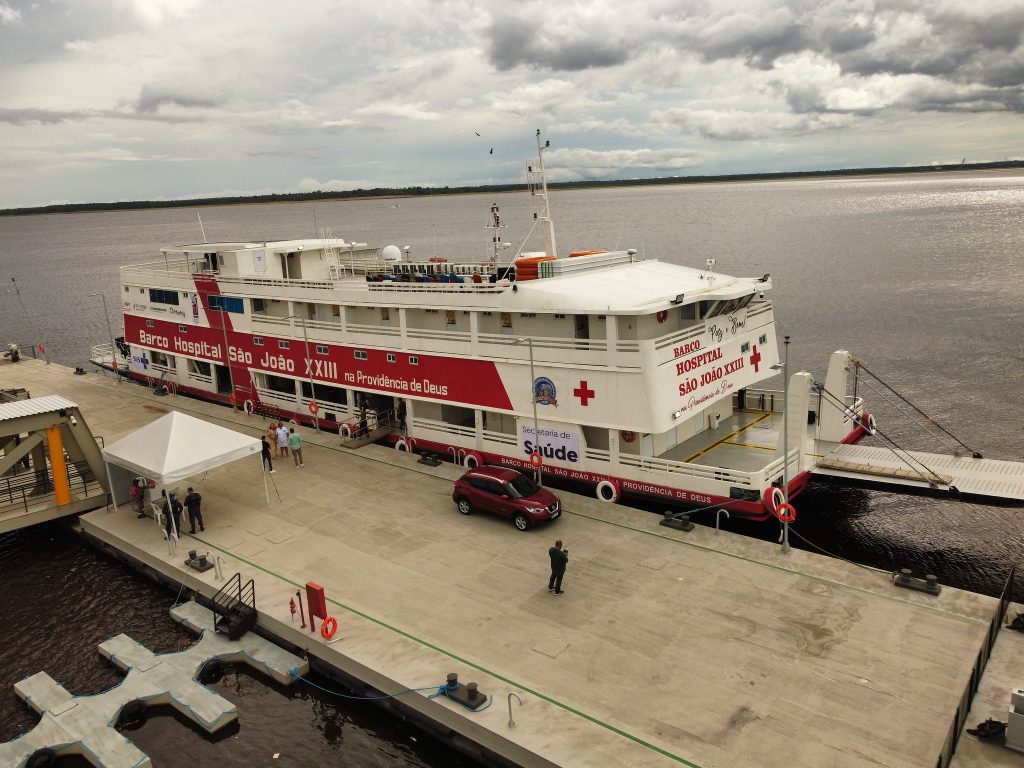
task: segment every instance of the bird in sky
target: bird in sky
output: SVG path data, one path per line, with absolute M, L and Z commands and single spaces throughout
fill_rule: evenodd
M 479 137 L 482 135 L 478 132 L 475 132 L 475 134 L 478 138 Z

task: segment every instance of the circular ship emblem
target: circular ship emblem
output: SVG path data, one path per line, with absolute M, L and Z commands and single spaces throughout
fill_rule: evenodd
M 548 378 L 544 377 L 539 377 L 535 379 L 533 387 L 534 400 L 537 404 L 546 405 L 552 405 L 557 407 L 556 390 L 554 383 Z

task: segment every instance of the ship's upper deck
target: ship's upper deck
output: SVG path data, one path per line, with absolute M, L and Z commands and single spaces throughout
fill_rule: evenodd
M 326 290 L 341 293 L 348 304 L 424 306 L 586 314 L 644 314 L 705 301 L 728 301 L 770 290 L 770 277 L 742 278 L 655 260 L 643 260 L 633 251 L 603 252 L 542 262 L 528 273 L 525 267 L 491 262 L 405 261 L 393 246 L 394 254 L 362 244 L 335 240 L 308 239 L 257 243 L 208 243 L 162 248 L 164 261 L 122 268 L 122 283 L 174 288 L 179 281 L 188 289 L 198 274 L 221 282 L 222 292 L 307 299 Z

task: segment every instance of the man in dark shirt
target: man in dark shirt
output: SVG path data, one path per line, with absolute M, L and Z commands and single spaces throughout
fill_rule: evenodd
M 163 512 L 165 529 L 168 535 L 180 536 L 181 516 L 184 507 L 173 492 L 168 496 L 166 489 L 160 492 L 164 498 Z
M 568 550 L 562 548 L 562 540 L 556 540 L 555 545 L 549 549 L 549 555 L 551 563 L 551 574 L 548 589 L 556 595 L 559 595 L 563 593 L 561 586 L 568 560 Z
M 189 487 L 188 492 L 185 498 L 185 505 L 188 511 L 188 515 L 190 526 L 190 534 L 196 534 L 195 526 L 197 521 L 201 532 L 205 530 L 204 523 L 201 511 L 201 495 L 194 491 L 193 487 Z

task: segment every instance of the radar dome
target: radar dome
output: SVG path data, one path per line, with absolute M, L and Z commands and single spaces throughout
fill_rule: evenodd
M 402 261 L 402 251 L 398 246 L 392 245 L 387 245 L 382 249 L 381 254 L 382 257 L 385 262 L 398 262 Z

